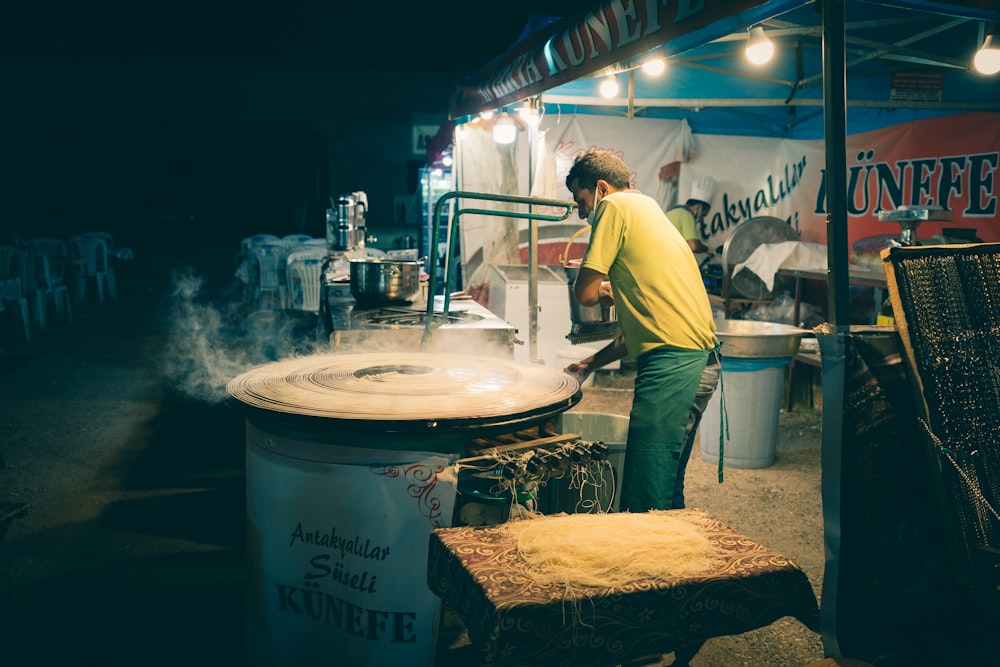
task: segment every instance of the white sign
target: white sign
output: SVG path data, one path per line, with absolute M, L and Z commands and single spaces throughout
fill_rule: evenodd
M 422 156 L 426 156 L 428 146 L 430 142 L 439 130 L 439 126 L 427 125 L 416 125 L 412 127 L 412 154 Z

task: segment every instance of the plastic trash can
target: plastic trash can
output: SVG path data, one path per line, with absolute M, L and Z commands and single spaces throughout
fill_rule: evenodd
M 724 442 L 722 456 L 724 465 L 736 468 L 763 468 L 772 465 L 775 459 L 778 424 L 786 371 L 792 357 L 770 358 L 741 358 L 724 356 L 722 362 L 721 383 L 707 405 L 699 427 L 699 440 L 702 459 L 716 464 L 719 460 L 720 403 L 724 396 L 728 423 L 729 439 Z

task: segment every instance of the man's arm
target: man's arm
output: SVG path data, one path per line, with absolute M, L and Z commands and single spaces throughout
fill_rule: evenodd
M 611 299 L 610 285 L 602 289 L 602 283 L 606 282 L 604 274 L 586 267 L 582 267 L 579 271 L 574 283 L 574 297 L 581 306 L 588 307 L 597 305 L 601 300 L 601 296 Z
M 574 376 L 582 384 L 591 373 L 608 364 L 627 356 L 627 349 L 623 335 L 619 334 L 616 338 L 603 348 L 588 357 L 569 364 L 564 371 Z
M 694 253 L 704 253 L 709 251 L 709 248 L 705 245 L 697 238 L 686 239 L 689 246 Z

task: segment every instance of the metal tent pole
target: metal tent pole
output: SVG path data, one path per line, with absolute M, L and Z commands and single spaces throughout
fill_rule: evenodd
M 824 539 L 826 558 L 820 615 L 821 631 L 825 655 L 829 657 L 842 657 L 838 632 L 837 591 L 840 585 L 839 579 L 841 540 L 841 480 L 845 359 L 845 340 L 850 327 L 849 313 L 847 215 L 846 114 L 846 50 L 844 0 L 820 0 L 823 25 L 823 64 L 828 274 L 828 310 L 832 331 L 819 336 L 822 360 L 823 403 L 821 448 L 822 474 L 821 490 L 824 516 Z

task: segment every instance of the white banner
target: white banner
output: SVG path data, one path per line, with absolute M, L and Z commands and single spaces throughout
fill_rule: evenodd
M 685 199 L 692 180 L 705 175 L 712 176 L 718 184 L 711 210 L 700 231 L 703 242 L 711 248 L 721 247 L 736 226 L 752 218 L 766 216 L 782 219 L 799 232 L 801 241 L 825 243 L 825 218 L 815 216 L 812 212 L 824 167 L 824 147 L 822 141 L 802 141 L 765 138 L 712 135 L 696 135 L 697 153 L 681 172 L 680 184 L 681 200 Z
M 471 123 L 460 127 L 456 133 L 456 178 L 459 191 L 527 195 L 573 201 L 565 183 L 566 175 L 577 155 L 589 149 L 607 149 L 621 155 L 633 171 L 633 185 L 658 199 L 665 208 L 677 202 L 677 186 L 681 165 L 692 151 L 692 135 L 686 121 L 608 118 L 599 116 L 574 115 L 562 117 L 543 116 L 534 135 L 524 123 L 514 144 L 500 146 L 494 142 L 489 123 Z M 525 218 L 471 215 L 462 215 L 460 222 L 461 257 L 464 269 L 464 288 L 478 294 L 489 278 L 491 265 L 527 263 L 529 223 Z M 554 264 L 573 233 L 586 224 L 574 211 L 567 220 L 537 222 L 539 264 Z M 478 202 L 465 202 L 462 206 L 527 211 L 523 208 Z M 535 207 L 533 213 L 557 216 L 563 211 L 556 207 Z M 586 245 L 589 236 L 578 237 L 581 247 Z
M 735 227 L 755 217 L 770 216 L 784 221 L 797 231 L 801 242 L 827 244 L 824 141 L 693 134 L 685 121 L 622 118 L 599 115 L 548 115 L 541 120 L 534 148 L 528 144 L 529 133 L 522 131 L 515 149 L 500 153 L 488 132 L 478 132 L 476 141 L 459 145 L 463 163 L 475 166 L 458 174 L 475 177 L 483 192 L 525 193 L 533 183 L 532 194 L 570 200 L 564 177 L 578 153 L 601 148 L 619 154 L 633 171 L 633 186 L 658 200 L 665 210 L 687 199 L 693 179 L 709 175 L 719 182 L 710 213 L 700 231 L 703 242 L 712 249 L 721 248 Z M 888 237 L 899 239 L 899 223 L 878 221 L 878 212 L 908 206 L 938 206 L 951 213 L 952 220 L 920 223 L 917 239 L 928 239 L 952 227 L 985 242 L 1000 241 L 1000 156 L 996 148 L 1000 130 L 1000 113 L 969 113 L 898 125 L 848 137 L 847 237 L 851 247 L 880 248 Z M 492 223 L 462 236 L 463 262 L 475 270 L 490 264 L 527 263 L 526 222 L 508 221 L 506 228 Z M 539 264 L 553 264 L 574 231 L 586 224 L 575 216 L 563 223 L 539 224 Z M 489 271 L 465 272 L 473 289 L 488 278 Z M 544 150 L 544 157 L 528 168 L 527 154 Z M 583 234 L 577 241 L 582 250 L 589 238 Z

